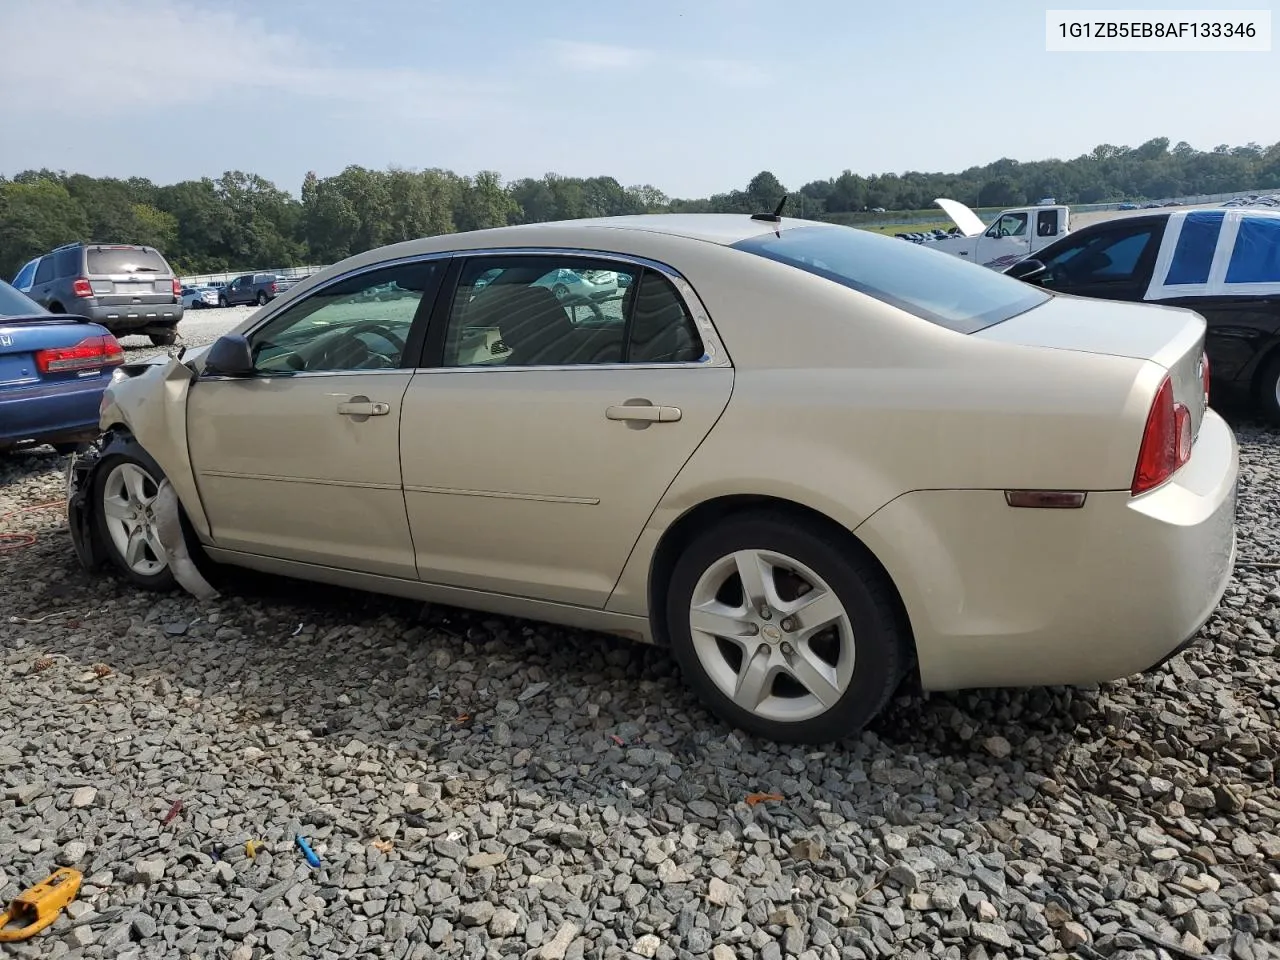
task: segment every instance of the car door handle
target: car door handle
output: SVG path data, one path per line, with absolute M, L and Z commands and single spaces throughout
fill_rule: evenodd
M 648 403 L 638 404 L 614 405 L 607 408 L 606 417 L 611 420 L 624 421 L 669 422 L 679 421 L 683 415 L 679 407 L 667 406 L 656 406 Z
M 388 403 L 371 401 L 366 397 L 353 397 L 348 401 L 339 403 L 336 410 L 340 415 L 356 417 L 385 416 L 391 411 Z

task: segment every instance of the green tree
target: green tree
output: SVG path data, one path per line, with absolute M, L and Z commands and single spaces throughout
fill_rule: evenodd
M 64 243 L 88 239 L 88 220 L 80 204 L 57 179 L 32 178 L 16 179 L 0 186 L 0 276 L 10 279 L 30 259 Z

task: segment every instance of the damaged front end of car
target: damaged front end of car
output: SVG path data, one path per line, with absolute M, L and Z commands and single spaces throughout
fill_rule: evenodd
M 100 570 L 108 560 L 96 533 L 90 498 L 97 467 L 101 459 L 102 439 L 91 443 L 86 451 L 71 454 L 66 471 L 66 494 L 68 526 L 73 547 L 83 569 L 91 573 Z
M 101 403 L 103 435 L 81 452 L 71 454 L 65 474 L 68 529 L 78 561 L 87 572 L 95 573 L 111 562 L 96 512 L 102 505 L 96 493 L 98 473 L 115 452 L 123 453 L 131 440 L 148 447 L 147 438 L 156 441 L 149 451 L 166 471 L 189 469 L 185 448 L 185 396 L 194 372 L 178 352 L 166 358 L 119 368 Z M 150 507 L 155 517 L 155 531 L 169 568 L 179 586 L 200 600 L 215 599 L 219 592 L 204 578 L 192 557 L 189 537 L 199 540 L 183 510 L 182 501 L 168 475 L 161 480 Z M 142 403 L 138 398 L 148 396 L 161 402 Z M 137 412 L 136 418 L 128 415 L 130 408 Z

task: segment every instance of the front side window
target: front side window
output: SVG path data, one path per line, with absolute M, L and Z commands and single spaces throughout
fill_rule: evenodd
M 1006 214 L 999 218 L 987 232 L 988 236 L 995 238 L 1012 237 L 1019 237 L 1024 236 L 1027 230 L 1028 216 L 1025 212 L 1024 213 Z
M 552 256 L 514 256 L 507 258 L 477 258 L 466 265 L 459 279 L 445 336 L 443 365 L 447 367 L 492 366 L 513 367 L 599 364 L 696 362 L 703 357 L 703 345 L 681 298 L 669 281 L 658 272 L 638 266 L 575 258 L 564 259 Z
M 1076 243 L 1043 261 L 1047 267 L 1044 283 L 1080 283 L 1125 281 L 1133 278 L 1148 251 L 1153 250 L 1163 227 L 1148 225 L 1139 227 L 1106 231 L 1087 238 L 1078 238 Z
M 429 294 L 433 293 L 442 267 L 440 261 L 424 261 L 369 271 L 324 287 L 285 309 L 249 336 L 256 371 L 266 374 L 279 374 L 397 369 L 412 365 L 416 359 L 404 357 L 410 331 L 421 309 L 430 309 Z M 378 287 L 380 294 L 371 298 L 366 291 Z
M 1050 295 L 1020 281 L 945 253 L 845 226 L 803 226 L 768 232 L 733 244 L 734 248 L 788 265 L 838 283 L 925 320 L 961 333 L 972 333 L 1001 322 L 1044 303 Z

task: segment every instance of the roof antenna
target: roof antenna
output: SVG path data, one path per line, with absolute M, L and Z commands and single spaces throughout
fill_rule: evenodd
M 785 193 L 772 213 L 761 213 L 753 214 L 751 219 L 760 221 L 776 223 L 780 222 L 782 213 L 787 201 L 788 197 Z

